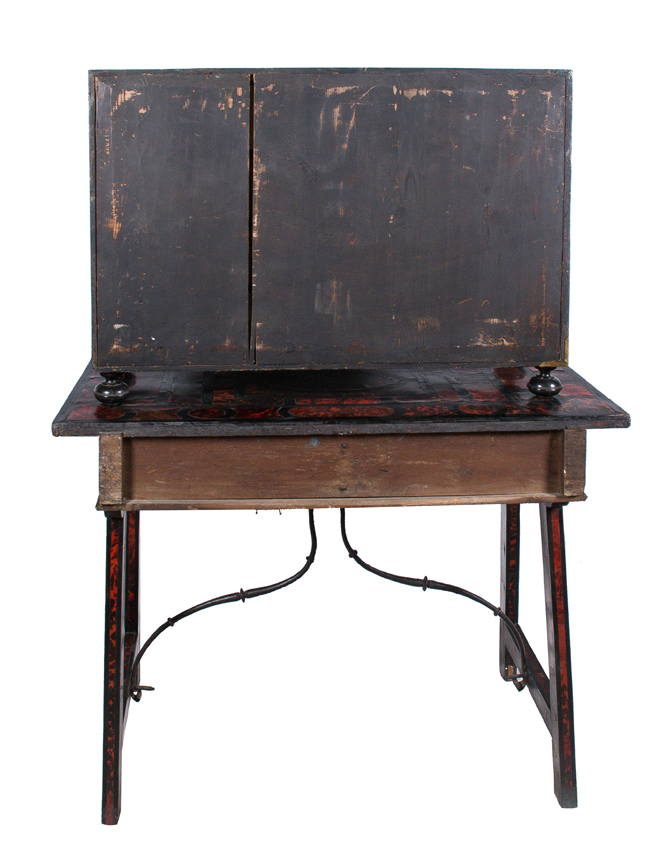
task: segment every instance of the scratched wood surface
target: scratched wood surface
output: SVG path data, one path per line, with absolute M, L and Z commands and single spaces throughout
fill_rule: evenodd
M 254 284 L 252 346 L 256 363 L 267 365 L 490 362 L 528 364 L 564 361 L 567 318 L 567 231 L 570 76 L 565 72 L 448 71 L 368 71 L 315 73 L 259 72 L 254 75 L 255 93 L 253 234 Z
M 128 369 L 215 366 L 248 362 L 248 188 L 250 89 L 249 73 L 211 72 L 105 72 L 91 75 L 94 126 L 92 155 L 93 249 L 94 364 L 100 369 Z
M 451 504 L 460 499 L 491 503 L 505 496 L 536 502 L 545 494 L 547 501 L 569 498 L 580 501 L 586 495 L 565 496 L 563 468 L 565 464 L 562 430 L 532 432 L 437 434 L 328 435 L 313 439 L 297 436 L 262 437 L 122 438 L 125 457 L 122 497 L 113 505 L 127 509 L 209 507 L 264 507 L 282 502 L 287 507 L 323 506 L 338 504 L 397 504 L 409 499 L 409 504 Z M 99 507 L 109 511 L 108 488 L 101 489 Z
M 123 370 L 338 366 L 395 363 L 491 363 L 525 365 L 566 362 L 568 287 L 568 224 L 571 75 L 556 71 L 342 70 L 271 70 L 108 71 L 91 73 L 92 151 L 93 363 L 100 370 Z
M 131 382 L 129 395 L 123 405 L 107 406 L 97 403 L 92 391 L 99 379 L 89 364 L 53 423 L 53 433 L 65 436 L 112 434 L 144 437 L 327 434 L 556 430 L 629 427 L 629 415 L 567 366 L 557 369 L 564 386 L 561 394 L 548 400 L 533 396 L 525 386 L 533 370 L 517 367 L 482 367 L 426 368 L 394 366 L 366 369 L 222 372 L 208 374 L 180 371 L 138 373 Z

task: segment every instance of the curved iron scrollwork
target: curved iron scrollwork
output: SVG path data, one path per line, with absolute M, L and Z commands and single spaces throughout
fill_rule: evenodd
M 372 573 L 383 578 L 405 585 L 422 588 L 424 592 L 428 589 L 447 591 L 467 598 L 482 605 L 492 611 L 494 615 L 500 618 L 511 635 L 519 650 L 523 667 L 519 672 L 512 676 L 505 677 L 507 681 L 515 681 L 520 691 L 524 688 L 528 680 L 528 673 L 525 662 L 525 645 L 518 626 L 499 608 L 476 594 L 457 586 L 429 579 L 426 575 L 423 579 L 401 576 L 381 570 L 368 564 L 359 557 L 357 550 L 352 547 L 347 536 L 346 529 L 345 508 L 340 508 L 340 515 L 341 537 L 350 557 L 363 568 Z
M 309 524 L 311 543 L 311 548 L 302 569 L 286 579 L 272 584 L 231 593 L 216 597 L 184 610 L 175 616 L 169 618 L 151 634 L 135 657 L 127 679 L 130 695 L 136 702 L 140 700 L 143 692 L 155 688 L 139 684 L 139 664 L 150 646 L 164 631 L 186 617 L 208 608 L 232 602 L 242 601 L 264 595 L 291 585 L 306 573 L 314 561 L 317 549 L 317 539 L 314 520 L 314 510 L 309 509 Z M 501 619 L 518 647 L 522 661 L 522 669 L 506 680 L 515 681 L 519 689 L 523 690 L 528 680 L 528 674 L 525 662 L 525 645 L 518 626 L 500 609 L 478 595 L 459 587 L 430 579 L 426 576 L 422 579 L 402 576 L 381 570 L 363 561 L 350 543 L 346 532 L 345 509 L 340 508 L 341 537 L 351 559 L 368 571 L 383 578 L 405 585 L 427 589 L 447 591 L 470 599 L 489 609 L 493 614 Z
M 317 538 L 315 528 L 313 509 L 309 509 L 309 524 L 311 543 L 311 548 L 304 565 L 300 570 L 288 578 L 273 584 L 239 591 L 216 597 L 189 608 L 174 616 L 169 618 L 153 632 L 136 655 L 127 680 L 130 684 L 130 695 L 136 702 L 140 700 L 143 690 L 155 690 L 151 687 L 139 685 L 139 663 L 152 643 L 168 628 L 183 619 L 205 609 L 231 602 L 242 601 L 268 594 L 291 585 L 305 574 L 314 561 L 317 549 Z

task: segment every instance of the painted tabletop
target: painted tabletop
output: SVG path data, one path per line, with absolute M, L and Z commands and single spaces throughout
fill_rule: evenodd
M 177 371 L 137 373 L 130 382 L 130 393 L 123 404 L 108 407 L 97 402 L 92 391 L 102 378 L 88 366 L 51 426 L 55 436 L 90 436 L 109 434 L 128 436 L 218 436 L 334 433 L 338 434 L 542 430 L 629 427 L 630 416 L 567 366 L 554 371 L 564 385 L 559 396 L 543 400 L 531 394 L 525 385 L 535 370 L 522 367 L 384 367 L 361 369 L 216 372 L 208 373 Z

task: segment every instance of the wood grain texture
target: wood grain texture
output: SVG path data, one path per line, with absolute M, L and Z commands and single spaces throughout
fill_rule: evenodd
M 123 455 L 124 441 L 120 436 L 110 435 L 101 435 L 99 439 L 99 497 L 101 504 L 120 504 L 123 500 Z
M 294 368 L 388 363 L 566 363 L 568 301 L 571 74 L 559 71 L 361 70 L 320 71 L 304 69 L 260 72 L 208 70 L 91 72 L 93 359 L 97 369 L 209 369 L 252 365 Z
M 185 505 L 210 501 L 283 502 L 352 499 L 363 501 L 410 500 L 419 505 L 426 499 L 560 493 L 562 478 L 562 432 L 524 433 L 429 435 L 363 435 L 349 437 L 203 438 L 151 438 L 127 439 L 125 451 L 129 460 L 129 474 L 125 489 L 127 504 L 175 501 Z
M 162 510 L 276 510 L 383 507 L 442 506 L 475 505 L 534 504 L 547 503 L 558 495 L 546 492 L 538 493 L 498 494 L 493 493 L 475 496 L 395 497 L 378 498 L 364 497 L 346 497 L 291 499 L 216 499 L 200 500 L 191 498 L 158 500 L 128 499 L 123 505 L 113 506 L 96 505 L 99 510 L 109 510 L 113 507 L 130 511 Z M 566 501 L 581 501 L 586 497 L 570 497 Z
M 253 280 L 253 324 L 255 363 L 268 365 L 463 362 L 535 363 L 564 361 L 565 354 L 569 152 L 568 73 L 528 72 L 366 70 L 315 73 L 259 72 L 255 76 Z
M 93 137 L 94 217 L 94 362 L 98 369 L 135 369 L 246 363 L 248 350 L 248 231 L 250 86 L 248 74 L 216 71 L 187 74 L 180 72 L 108 72 L 92 75 L 95 128 Z
M 564 432 L 564 453 L 565 457 L 564 470 L 564 489 L 565 495 L 570 496 L 583 495 L 585 486 L 586 454 L 586 430 L 569 429 Z

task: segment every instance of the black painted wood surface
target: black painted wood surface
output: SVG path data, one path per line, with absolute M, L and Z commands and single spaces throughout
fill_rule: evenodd
M 552 739 L 555 795 L 563 808 L 577 807 L 577 797 L 573 697 L 565 551 L 562 505 L 550 505 L 540 504 L 540 512 L 548 636 L 551 733 Z
M 121 810 L 122 747 L 130 699 L 129 675 L 139 648 L 139 512 L 114 512 L 107 512 L 105 642 L 103 729 L 102 823 L 109 825 L 117 824 Z
M 276 367 L 296 368 L 385 364 L 479 363 L 529 365 L 566 363 L 569 242 L 568 238 L 571 75 L 563 71 L 387 70 L 299 70 L 100 71 L 91 73 L 93 362 L 99 371 Z
M 370 70 L 351 72 L 295 73 L 278 71 L 255 74 L 254 248 L 253 351 L 258 364 L 279 365 L 463 362 L 536 363 L 565 360 L 567 232 L 570 76 L 565 73 L 486 71 L 410 71 Z
M 91 74 L 92 120 L 94 124 L 92 158 L 93 273 L 94 363 L 99 370 L 218 366 L 247 363 L 248 357 L 249 160 L 250 78 L 245 72 L 209 72 L 193 73 L 177 72 L 103 72 Z
M 564 809 L 577 807 L 577 793 L 573 699 L 567 594 L 567 584 L 562 504 L 544 503 L 539 506 L 540 510 L 548 653 L 548 676 L 520 628 L 519 633 L 524 646 L 528 689 L 551 735 L 553 756 L 554 790 L 559 803 Z M 519 588 L 519 506 L 502 505 L 502 583 L 501 598 L 502 608 L 517 624 Z M 522 670 L 522 657 L 518 646 L 507 631 L 501 630 L 500 635 L 500 664 L 511 664 Z M 502 675 L 509 671 L 505 665 Z M 514 682 L 520 691 L 521 684 Z
M 520 505 L 502 504 L 501 510 L 500 608 L 512 622 L 517 623 L 519 610 L 520 550 Z M 506 679 L 510 679 L 516 671 L 514 661 L 506 647 L 507 637 L 507 630 L 504 624 L 500 619 L 500 653 L 499 660 L 501 676 Z
M 179 371 L 138 373 L 131 382 L 128 400 L 112 408 L 97 402 L 92 392 L 99 378 L 89 365 L 53 423 L 53 434 L 66 436 L 112 434 L 131 436 L 213 436 L 306 434 L 405 433 L 422 432 L 548 430 L 629 427 L 630 416 L 568 367 L 557 369 L 565 388 L 559 396 L 543 400 L 530 394 L 525 386 L 533 370 L 517 367 L 387 368 L 308 371 L 279 371 L 192 373 Z

